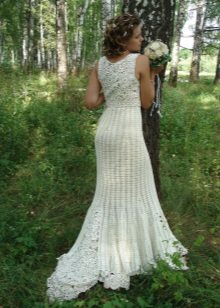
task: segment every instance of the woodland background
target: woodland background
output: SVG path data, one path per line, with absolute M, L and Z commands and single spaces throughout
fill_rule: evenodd
M 216 0 L 176 1 L 127 1 L 61 0 L 57 1 L 41 0 L 1 0 L 0 6 L 0 207 L 0 305 L 4 307 L 49 307 L 46 295 L 46 279 L 54 269 L 58 256 L 68 251 L 76 239 L 94 194 L 96 175 L 96 166 L 94 140 L 98 119 L 103 111 L 103 106 L 93 110 L 87 110 L 84 106 L 84 96 L 89 74 L 94 63 L 102 54 L 102 35 L 107 19 L 126 11 L 138 13 L 144 24 L 144 47 L 151 40 L 160 38 L 169 46 L 173 59 L 160 75 L 163 85 L 162 90 L 161 119 L 155 111 L 151 118 L 148 111 L 142 109 L 144 138 L 152 160 L 157 188 L 162 207 L 173 231 L 189 250 L 189 272 L 173 272 L 162 261 L 152 276 L 132 276 L 130 290 L 105 290 L 99 283 L 76 300 L 52 305 L 52 307 L 220 307 L 220 301 L 220 196 L 220 2 Z M 180 43 L 185 23 L 191 19 L 194 13 L 193 48 L 183 48 Z

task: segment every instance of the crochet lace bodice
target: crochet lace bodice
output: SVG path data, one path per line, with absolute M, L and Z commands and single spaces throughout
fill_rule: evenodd
M 130 53 L 124 58 L 114 63 L 110 62 L 105 56 L 101 57 L 98 64 L 98 77 L 102 85 L 104 94 L 106 101 L 105 103 L 107 107 L 125 107 L 136 106 L 136 107 L 141 105 L 140 96 L 140 87 L 138 79 L 136 78 L 135 71 L 136 59 L 140 53 Z

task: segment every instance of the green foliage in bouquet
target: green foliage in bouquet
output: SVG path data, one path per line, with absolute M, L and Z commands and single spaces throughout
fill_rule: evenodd
M 153 60 L 151 58 L 150 61 L 150 66 L 153 68 L 159 67 L 161 65 L 165 64 L 170 61 L 171 61 L 171 57 L 170 54 L 165 54 L 158 58 Z

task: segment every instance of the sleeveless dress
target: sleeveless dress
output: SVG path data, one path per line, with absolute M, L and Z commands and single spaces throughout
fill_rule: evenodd
M 189 269 L 183 256 L 188 253 L 188 249 L 184 247 L 171 231 L 160 205 L 156 190 L 150 158 L 143 136 L 139 82 L 135 75 L 136 60 L 139 54 L 130 53 L 123 59 L 115 63 L 109 62 L 105 56 L 100 58 L 98 66 L 98 76 L 101 83 L 106 101 L 104 111 L 99 119 L 95 139 L 97 173 L 96 182 L 96 188 L 93 200 L 87 211 L 80 233 L 71 249 L 57 258 L 58 262 L 55 270 L 47 280 L 47 294 L 50 302 L 57 300 L 62 301 L 77 298 L 80 293 L 84 292 L 93 286 L 99 281 L 103 282 L 104 288 L 116 289 L 120 288 L 130 289 L 130 276 L 142 273 L 150 274 L 156 266 L 159 259 L 164 259 L 172 269 L 181 270 Z M 174 264 L 171 257 L 174 253 L 178 254 L 181 266 Z

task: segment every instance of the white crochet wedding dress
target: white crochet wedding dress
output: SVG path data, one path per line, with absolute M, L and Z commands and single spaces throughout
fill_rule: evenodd
M 78 297 L 81 292 L 85 292 L 99 281 L 103 282 L 104 288 L 117 289 L 121 287 L 128 290 L 130 285 L 130 276 L 142 273 L 148 274 L 157 266 L 157 262 L 160 258 L 166 261 L 171 268 L 184 270 L 189 269 L 183 256 L 188 253 L 188 249 L 179 242 L 170 229 L 160 205 L 155 186 L 154 178 L 149 154 L 145 144 L 142 129 L 142 121 L 139 92 L 139 82 L 135 76 L 135 65 L 138 54 L 131 53 L 116 63 L 109 62 L 106 57 L 101 57 L 99 63 L 98 74 L 106 100 L 104 111 L 99 120 L 95 140 L 97 167 L 96 189 L 92 203 L 88 209 L 79 235 L 71 249 L 57 258 L 58 262 L 55 270 L 47 280 L 47 293 L 50 302 L 68 300 Z M 174 264 L 171 258 L 172 253 L 180 253 L 181 267 Z

